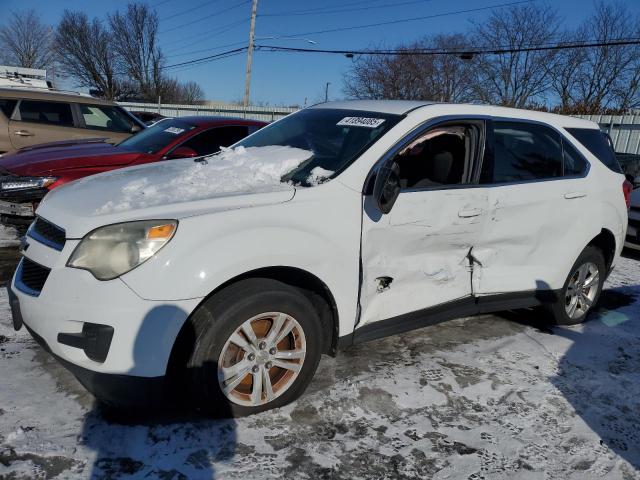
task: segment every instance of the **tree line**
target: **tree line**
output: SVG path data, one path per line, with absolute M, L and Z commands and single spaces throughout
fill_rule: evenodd
M 0 60 L 13 66 L 55 69 L 58 76 L 70 78 L 79 87 L 87 87 L 94 95 L 111 100 L 137 100 L 154 102 L 161 98 L 164 103 L 197 103 L 204 100 L 204 93 L 199 85 L 194 81 L 181 82 L 165 73 L 166 57 L 158 44 L 158 17 L 156 11 L 141 3 L 129 3 L 124 11 L 116 11 L 105 19 L 91 18 L 81 11 L 65 10 L 57 27 L 45 25 L 34 9 L 12 13 L 5 25 L 0 26 Z
M 622 113 L 640 107 L 640 45 L 604 46 L 560 50 L 516 51 L 531 46 L 547 46 L 561 44 L 609 43 L 621 39 L 638 39 L 640 35 L 640 18 L 632 13 L 625 4 L 600 0 L 595 5 L 594 12 L 574 30 L 562 29 L 562 20 L 553 6 L 531 3 L 493 11 L 485 21 L 473 24 L 468 32 L 426 36 L 411 44 L 396 47 L 403 53 L 396 55 L 363 55 L 355 58 L 344 80 L 344 91 L 350 97 L 364 99 L 415 99 L 445 102 L 482 102 L 520 108 L 531 108 L 569 114 Z M 505 53 L 469 55 L 420 55 L 411 53 L 426 49 L 442 51 L 487 50 L 501 50 Z

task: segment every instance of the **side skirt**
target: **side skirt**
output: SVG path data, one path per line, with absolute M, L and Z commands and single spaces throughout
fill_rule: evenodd
M 467 297 L 432 307 L 364 325 L 348 335 L 340 337 L 338 341 L 338 349 L 342 349 L 352 345 L 406 332 L 433 325 L 457 318 L 515 309 L 527 308 L 553 302 L 559 298 L 561 290 L 536 290 L 532 291 L 472 297 Z

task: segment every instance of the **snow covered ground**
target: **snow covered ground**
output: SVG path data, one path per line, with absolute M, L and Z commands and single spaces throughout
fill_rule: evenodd
M 12 331 L 6 294 L 0 292 L 0 479 L 42 478 L 227 479 L 291 478 L 302 479 L 334 478 L 539 479 L 640 479 L 640 261 L 623 258 L 608 282 L 599 309 L 584 326 L 550 329 L 539 323 L 535 315 L 523 313 L 463 319 L 351 348 L 335 359 L 324 358 L 309 391 L 292 406 L 243 419 L 218 421 L 193 418 L 155 418 L 136 425 L 110 422 L 71 376 L 36 345 L 25 331 Z

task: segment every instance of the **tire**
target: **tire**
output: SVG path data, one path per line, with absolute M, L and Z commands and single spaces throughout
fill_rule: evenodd
M 226 288 L 203 303 L 192 316 L 189 327 L 193 328 L 193 349 L 187 364 L 186 378 L 191 398 L 199 409 L 210 415 L 219 417 L 244 416 L 286 405 L 302 394 L 313 377 L 322 353 L 322 329 L 317 311 L 302 291 L 276 280 L 259 278 L 243 280 Z M 277 340 L 289 327 L 293 327 L 283 339 Z M 251 325 L 254 336 L 252 341 L 247 325 Z M 223 386 L 231 388 L 226 394 L 223 390 Z M 240 377 L 248 367 L 250 371 Z
M 587 246 L 580 255 L 572 267 L 557 300 L 553 303 L 547 306 L 554 323 L 558 325 L 576 325 L 585 321 L 589 313 L 596 305 L 599 299 L 606 276 L 606 269 L 605 260 L 601 250 L 593 246 Z M 580 273 L 586 271 L 586 279 L 581 280 Z M 581 283 L 576 284 L 576 279 L 585 286 L 581 288 L 574 288 Z M 597 279 L 593 271 L 597 269 Z M 589 284 L 589 278 L 594 279 Z M 581 292 L 576 295 L 571 292 Z

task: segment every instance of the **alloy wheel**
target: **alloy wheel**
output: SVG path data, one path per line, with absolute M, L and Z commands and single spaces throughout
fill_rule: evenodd
M 597 265 L 592 262 L 586 262 L 579 267 L 571 276 L 568 283 L 565 295 L 565 309 L 568 316 L 573 320 L 579 319 L 585 315 L 593 305 L 599 286 L 599 271 Z
M 306 341 L 303 329 L 296 319 L 289 315 L 279 312 L 267 312 L 248 319 L 234 331 L 223 347 L 218 360 L 218 381 L 222 391 L 228 400 L 239 405 L 253 407 L 263 405 L 272 401 L 284 393 L 297 379 L 302 368 L 306 354 Z

